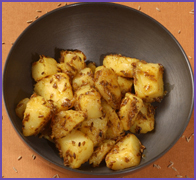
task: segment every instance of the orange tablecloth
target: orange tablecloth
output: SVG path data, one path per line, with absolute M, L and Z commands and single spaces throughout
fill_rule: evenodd
M 50 178 L 57 174 L 62 178 L 87 177 L 99 177 L 97 176 L 89 176 L 82 174 L 77 174 L 70 171 L 66 171 L 63 173 L 51 168 L 38 157 L 33 160 L 32 157 L 33 152 L 22 142 L 16 133 L 9 120 L 3 104 L 2 113 L 3 117 L 2 124 L 2 175 L 5 178 Z M 137 9 L 141 7 L 140 11 L 144 12 L 154 18 L 167 28 L 177 39 L 189 57 L 190 62 L 193 70 L 194 64 L 194 15 L 189 12 L 194 9 L 194 2 L 122 2 L 121 4 Z M 159 165 L 161 169 L 154 168 L 152 164 L 136 172 L 121 176 L 116 176 L 114 177 L 135 178 L 175 178 L 178 174 L 183 177 L 187 176 L 193 179 L 194 175 L 194 136 L 188 143 L 185 138 L 188 137 L 194 132 L 194 115 L 192 114 L 190 121 L 184 133 L 184 137 L 180 138 L 176 144 L 162 157 L 153 163 Z M 27 20 L 35 20 L 36 16 L 41 16 L 47 12 L 65 5 L 65 3 L 51 2 L 2 2 L 2 41 L 6 44 L 2 44 L 2 68 L 4 68 L 5 61 L 13 43 L 16 39 L 28 25 Z M 168 168 L 170 161 L 174 162 L 173 168 L 174 166 L 177 171 L 171 168 Z M 22 156 L 22 159 L 18 161 L 18 156 Z M 18 171 L 14 172 L 13 166 Z M 159 12 L 156 8 L 160 8 Z M 41 12 L 37 12 L 37 10 L 41 10 Z M 72 4 L 68 2 L 67 4 Z

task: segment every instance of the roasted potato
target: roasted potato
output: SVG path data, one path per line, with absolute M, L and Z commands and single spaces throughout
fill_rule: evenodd
M 131 92 L 133 84 L 133 79 L 127 78 L 122 77 L 118 76 L 118 82 L 121 92 L 122 97 L 124 97 L 124 96 L 127 92 Z
M 75 68 L 71 66 L 67 63 L 59 63 L 57 64 L 58 72 L 61 72 L 67 74 L 70 78 L 71 79 L 75 78 L 74 77 L 78 72 L 79 71 Z
M 104 60 L 103 61 L 103 65 L 108 68 L 112 68 L 118 76 L 126 77 L 129 78 L 133 78 L 134 70 L 135 65 L 139 60 L 135 58 L 126 57 L 121 55 L 113 54 L 105 56 Z
M 24 114 L 26 107 L 27 102 L 28 104 L 29 98 L 25 98 L 21 100 L 17 105 L 15 111 L 17 116 L 22 120 L 24 116 Z
M 107 155 L 105 159 L 107 167 L 113 170 L 120 170 L 131 167 L 139 165 L 141 159 L 141 155 L 143 151 L 144 147 L 139 140 L 134 134 L 128 134 L 119 141 L 116 144 Z
M 32 64 L 32 76 L 35 81 L 38 81 L 50 75 L 56 74 L 58 69 L 57 67 L 57 63 L 55 59 L 48 57 L 42 55 L 41 57 L 40 55 L 40 59 Z
M 85 61 L 86 59 L 86 57 L 84 53 L 78 50 L 63 50 L 59 53 L 61 54 L 60 60 L 60 64 L 58 64 L 58 68 L 60 68 L 62 72 L 64 72 L 66 73 L 72 78 L 80 71 L 86 67 Z
M 37 94 L 42 96 L 43 97 L 47 100 L 52 100 L 57 109 L 58 112 L 62 110 L 66 110 L 70 109 L 73 105 L 74 104 L 72 88 L 69 76 L 64 73 L 57 73 L 57 74 L 49 76 L 39 81 L 35 84 L 34 90 Z
M 51 125 L 52 127 L 52 133 L 51 138 L 54 139 L 54 138 L 56 139 L 61 138 L 65 136 L 80 123 L 86 119 L 86 114 L 84 112 L 80 111 L 70 110 L 66 110 L 68 111 L 61 111 L 55 115 L 52 119 Z
M 96 68 L 94 76 L 96 90 L 97 88 L 99 92 L 102 96 L 108 103 L 111 107 L 115 109 L 119 109 L 120 104 L 121 100 L 121 93 L 117 78 L 117 76 L 113 70 L 109 68 L 107 68 L 103 66 L 100 66 Z
M 143 150 L 145 148 L 134 134 L 146 133 L 154 129 L 155 121 L 155 109 L 150 103 L 156 101 L 161 102 L 165 94 L 164 90 L 163 77 L 164 69 L 162 65 L 150 63 L 134 58 L 126 57 L 119 54 L 114 54 L 106 55 L 103 60 L 103 65 L 97 67 L 94 62 L 86 62 L 86 56 L 82 51 L 76 50 L 61 50 L 58 64 L 55 59 L 42 55 L 38 61 L 32 64 L 32 76 L 36 83 L 34 87 L 34 93 L 30 98 L 26 98 L 20 101 L 16 107 L 15 111 L 18 117 L 22 119 L 22 131 L 25 136 L 38 135 L 54 143 L 59 151 L 60 156 L 64 161 L 64 165 L 74 169 L 79 167 L 84 163 L 88 161 L 94 167 L 98 167 L 104 159 L 107 167 L 113 170 L 120 170 L 131 167 L 136 166 L 140 163 Z
M 142 100 L 136 96 L 130 93 L 126 93 L 124 98 L 121 103 L 119 113 L 118 111 L 119 117 L 123 125 L 124 130 L 129 130 L 130 128 L 133 124 L 139 112 L 144 105 Z
M 99 165 L 105 158 L 105 157 L 107 154 L 113 147 L 115 143 L 115 141 L 113 140 L 105 140 L 97 147 L 96 147 L 92 155 L 89 160 L 89 164 L 92 164 L 93 168 L 94 167 L 100 166 Z
M 82 122 L 81 128 L 80 130 L 89 137 L 92 141 L 94 145 L 95 146 L 96 146 L 102 142 L 105 138 L 106 133 L 107 129 L 107 120 L 104 118 L 95 118 L 97 119 L 92 119 L 86 120 Z
M 54 143 L 54 141 L 51 137 L 52 132 L 51 121 L 51 119 L 42 129 L 39 135 L 39 138 L 44 138 L 53 143 Z
M 130 129 L 130 132 L 139 134 L 142 133 L 146 133 L 153 130 L 154 128 L 155 120 L 154 116 L 155 112 L 155 108 L 149 103 L 144 103 L 144 105 L 141 109 L 136 118 L 133 124 Z
M 94 88 L 90 87 L 90 85 L 86 85 L 88 86 L 83 86 L 78 89 L 75 93 L 75 102 L 74 106 L 76 110 L 84 111 L 87 115 L 87 119 L 94 119 L 102 117 L 101 97 L 98 91 Z
M 161 64 L 147 63 L 144 61 L 140 61 L 142 62 L 138 62 L 136 66 L 134 78 L 134 82 L 135 94 L 140 98 L 144 100 L 142 101 L 148 102 L 150 103 L 156 101 L 160 103 L 164 96 L 164 89 L 163 78 L 164 68 Z
M 56 146 L 57 147 L 59 151 L 60 157 L 63 157 L 64 161 L 64 165 L 73 168 L 78 168 L 90 158 L 93 152 L 93 143 L 90 139 L 90 138 L 80 131 L 78 130 L 73 129 L 67 136 L 55 140 Z
M 22 126 L 22 131 L 24 136 L 30 136 L 39 134 L 42 129 L 48 122 L 51 118 L 53 114 L 53 104 L 49 101 L 47 101 L 42 97 L 35 94 L 33 94 L 28 102 L 27 101 L 26 108 L 24 113 L 24 117 L 22 122 L 23 128 Z
M 96 64 L 93 62 L 89 62 L 87 65 L 87 67 L 91 69 L 93 73 L 93 75 L 96 69 Z
M 107 120 L 107 124 L 108 128 L 106 132 L 106 138 L 109 139 L 114 139 L 118 138 L 123 131 L 123 127 L 122 123 L 119 119 L 119 118 L 114 109 L 112 109 L 112 107 L 104 100 L 102 100 L 102 104 L 101 104 L 103 109 L 103 113 L 105 117 Z
M 94 86 L 94 82 L 93 78 L 94 78 L 92 70 L 89 68 L 85 68 L 83 69 L 73 78 L 72 85 L 74 91 L 76 91 L 79 87 L 84 86 L 88 84 L 92 87 Z

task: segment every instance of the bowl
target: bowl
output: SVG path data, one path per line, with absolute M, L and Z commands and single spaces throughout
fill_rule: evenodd
M 4 69 L 3 76 L 3 96 L 6 109 L 11 122 L 16 131 L 25 144 L 50 164 L 61 170 L 68 170 L 80 173 L 95 175 L 112 175 L 132 172 L 148 165 L 162 156 L 176 143 L 183 133 L 189 122 L 193 109 L 193 74 L 187 57 L 184 51 L 178 42 L 170 32 L 158 22 L 144 13 L 126 6 L 110 3 L 80 3 L 62 7 L 47 13 L 30 25 L 26 29 L 18 38 L 8 55 Z M 15 115 L 15 107 L 20 100 L 31 95 L 33 91 L 33 86 L 34 82 L 31 75 L 31 67 L 32 63 L 38 60 L 40 54 L 53 57 L 58 61 L 60 49 L 78 49 L 84 52 L 88 60 L 96 62 L 97 65 L 101 65 L 105 55 L 113 53 L 136 58 L 154 63 L 161 63 L 165 68 L 164 77 L 165 89 L 168 93 L 160 104 L 156 104 L 157 108 L 155 116 L 156 121 L 155 130 L 143 135 L 137 135 L 146 148 L 145 152 L 145 159 L 142 160 L 139 166 L 125 169 L 120 171 L 113 171 L 107 168 L 104 162 L 97 168 L 93 168 L 87 163 L 83 164 L 79 169 L 72 169 L 63 165 L 63 160 L 59 157 L 58 152 L 54 145 L 47 140 L 34 137 L 24 137 L 21 130 L 22 126 L 21 120 Z

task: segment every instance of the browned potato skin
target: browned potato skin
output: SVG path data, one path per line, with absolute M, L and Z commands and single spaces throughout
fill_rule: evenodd
M 153 130 L 154 129 L 155 119 L 154 117 L 155 113 L 155 108 L 149 103 L 144 103 L 144 107 L 142 107 L 135 120 L 133 124 L 130 129 L 130 132 L 139 134 L 146 133 Z
M 99 92 L 102 96 L 108 103 L 111 107 L 115 109 L 119 109 L 121 100 L 121 93 L 119 85 L 117 80 L 117 76 L 113 70 L 105 67 L 104 66 L 100 66 L 96 68 L 94 76 L 96 90 L 97 88 Z
M 100 166 L 99 165 L 104 159 L 108 152 L 114 147 L 115 141 L 113 140 L 105 140 L 97 147 L 96 147 L 92 155 L 89 160 L 89 164 L 92 164 L 93 168 L 94 167 Z
M 119 54 L 112 54 L 105 56 L 105 57 L 103 61 L 103 65 L 108 68 L 112 68 L 118 76 L 126 77 L 129 78 L 133 78 L 134 70 L 136 64 L 139 60 L 135 58 L 126 57 Z
M 17 116 L 22 120 L 24 116 L 24 114 L 26 107 L 27 102 L 28 104 L 29 98 L 25 98 L 23 99 L 18 103 L 16 108 L 15 111 Z
M 164 90 L 163 75 L 164 71 L 164 67 L 160 64 L 148 63 L 142 60 L 142 61 L 136 63 L 136 66 L 134 74 L 134 82 L 135 94 L 139 97 L 144 101 L 150 103 L 157 101 L 155 102 L 161 102 L 165 94 Z
M 52 139 L 56 139 L 61 138 L 65 136 L 80 123 L 86 119 L 86 114 L 84 112 L 80 111 L 70 110 L 66 110 L 68 111 L 61 111 L 55 115 L 52 119 L 51 125 L 52 129 L 52 133 L 51 137 Z

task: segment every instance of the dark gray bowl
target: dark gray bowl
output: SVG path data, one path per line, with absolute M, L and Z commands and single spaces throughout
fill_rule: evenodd
M 36 153 L 41 156 L 51 164 L 58 166 L 60 170 L 67 169 L 77 172 L 95 175 L 111 175 L 130 172 L 134 171 L 151 163 L 166 153 L 177 141 L 181 136 L 189 122 L 193 107 L 193 74 L 187 57 L 181 46 L 168 30 L 155 20 L 143 13 L 134 9 L 120 5 L 109 3 L 80 3 L 63 7 L 48 13 L 31 24 L 19 37 L 12 48 L 7 58 L 4 71 L 3 82 L 3 96 L 8 115 L 15 129 L 23 141 Z M 63 166 L 63 161 L 59 156 L 55 146 L 46 140 L 35 137 L 24 137 L 21 132 L 22 125 L 20 120 L 15 113 L 15 107 L 20 100 L 31 95 L 33 91 L 33 80 L 31 76 L 31 64 L 38 60 L 39 54 L 59 58 L 59 49 L 78 49 L 82 51 L 86 54 L 88 60 L 94 61 L 97 65 L 101 65 L 103 56 L 110 53 L 120 53 L 126 56 L 133 57 L 155 63 L 161 63 L 165 68 L 164 80 L 165 84 L 165 88 L 169 93 L 159 105 L 156 114 L 156 123 L 155 130 L 145 135 L 138 136 L 141 141 L 146 147 L 145 154 L 146 158 L 142 160 L 139 166 L 119 171 L 113 171 L 107 168 L 103 162 L 98 168 L 92 168 L 86 163 L 79 169 L 73 170 L 67 167 Z

